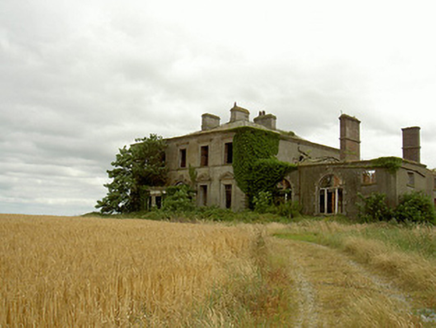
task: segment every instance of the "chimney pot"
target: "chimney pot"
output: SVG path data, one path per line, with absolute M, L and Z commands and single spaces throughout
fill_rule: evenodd
M 272 114 L 266 114 L 265 111 L 261 111 L 258 117 L 254 118 L 254 123 L 261 125 L 269 129 L 276 130 L 276 123 L 277 117 Z

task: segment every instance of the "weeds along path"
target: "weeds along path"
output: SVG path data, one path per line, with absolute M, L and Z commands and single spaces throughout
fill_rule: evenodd
M 370 273 L 360 265 L 352 261 L 345 255 L 337 250 L 304 241 L 282 240 L 282 245 L 289 251 L 290 271 L 297 299 L 297 314 L 294 323 L 295 327 L 420 327 L 418 319 L 411 314 L 411 306 L 407 300 L 407 296 L 400 293 L 396 288 L 379 277 Z

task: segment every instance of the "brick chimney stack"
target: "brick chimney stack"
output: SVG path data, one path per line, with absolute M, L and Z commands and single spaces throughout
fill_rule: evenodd
M 349 116 L 345 114 L 342 114 L 339 119 L 340 121 L 340 160 L 345 161 L 360 161 L 360 121 L 354 117 Z
M 403 148 L 403 159 L 412 161 L 420 163 L 420 127 L 415 126 L 415 127 L 402 128 L 403 145 L 402 150 Z

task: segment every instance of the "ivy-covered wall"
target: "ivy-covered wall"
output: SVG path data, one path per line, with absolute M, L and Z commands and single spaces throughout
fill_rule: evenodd
M 248 196 L 249 206 L 251 207 L 253 197 L 262 191 L 269 191 L 273 192 L 278 182 L 282 180 L 286 174 L 298 168 L 296 165 L 286 162 L 280 161 L 276 158 L 279 148 L 280 134 L 250 127 L 242 127 L 234 130 L 236 133 L 233 139 L 233 167 L 235 179 L 239 188 Z

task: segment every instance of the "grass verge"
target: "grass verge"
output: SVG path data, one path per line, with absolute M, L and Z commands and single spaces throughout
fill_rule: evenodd
M 407 226 L 386 223 L 358 224 L 338 222 L 331 220 L 304 220 L 286 225 L 271 225 L 270 230 L 273 235 L 281 238 L 304 241 L 321 244 L 338 249 L 346 253 L 358 262 L 363 264 L 372 271 L 387 278 L 412 298 L 416 312 L 423 312 L 436 313 L 436 227 L 424 225 L 411 225 Z

